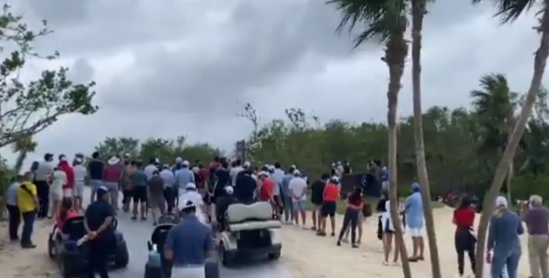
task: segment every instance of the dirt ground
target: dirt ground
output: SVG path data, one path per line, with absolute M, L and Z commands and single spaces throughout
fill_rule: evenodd
M 289 268 L 295 278 L 333 278 L 378 277 L 401 277 L 402 273 L 400 266 L 382 266 L 382 252 L 381 243 L 376 236 L 377 223 L 373 217 L 364 224 L 364 233 L 361 246 L 357 249 L 353 249 L 347 244 L 337 247 L 335 238 L 329 236 L 324 238 L 316 237 L 313 231 L 307 230 L 294 226 L 285 226 L 280 230 L 283 246 L 282 262 Z M 19 245 L 10 243 L 7 238 L 7 226 L 5 222 L 0 224 L 0 261 L 2 277 L 27 278 L 47 277 L 54 278 L 60 277 L 56 268 L 47 256 L 47 240 L 52 223 L 43 221 L 36 224 L 33 239 L 38 248 L 30 250 L 22 250 Z M 454 227 L 451 223 L 452 210 L 448 208 L 434 210 L 437 227 L 437 235 L 441 264 L 444 268 L 444 277 L 455 277 L 457 273 L 456 257 L 453 245 L 453 239 Z M 428 250 L 426 250 L 426 261 L 412 264 L 413 277 L 431 277 Z M 526 236 L 523 236 L 523 256 L 520 263 L 519 277 L 529 277 L 529 271 L 526 253 Z M 338 216 L 338 225 L 340 225 L 342 216 Z M 405 236 L 408 246 L 410 246 L 409 238 Z M 469 268 L 467 260 L 465 268 Z

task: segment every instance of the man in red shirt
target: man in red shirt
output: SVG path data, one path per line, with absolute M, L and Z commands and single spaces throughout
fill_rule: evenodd
M 121 161 L 116 155 L 108 160 L 108 165 L 104 168 L 103 177 L 104 182 L 105 186 L 109 191 L 109 195 L 111 204 L 114 209 L 118 210 L 119 181 L 120 183 L 122 176 L 123 165 L 120 163 Z
M 276 206 L 276 202 L 274 198 L 274 190 L 275 182 L 267 176 L 269 176 L 268 172 L 262 171 L 258 173 L 258 178 L 260 182 L 259 189 L 258 199 L 261 201 L 265 201 L 270 202 L 273 207 L 273 209 L 274 213 L 278 216 L 279 209 Z
M 65 155 L 60 155 L 59 158 L 59 166 L 58 164 L 59 169 L 66 173 L 65 174 L 67 178 L 67 182 L 63 186 L 63 197 L 71 199 L 74 204 L 74 200 L 72 200 L 74 196 L 73 191 L 74 193 L 75 177 L 74 171 L 72 167 L 73 166 L 70 166 Z

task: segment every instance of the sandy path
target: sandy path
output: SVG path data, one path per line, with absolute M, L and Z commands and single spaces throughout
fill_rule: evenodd
M 0 258 L 1 272 L 0 276 L 4 277 L 23 278 L 40 278 L 44 277 L 55 278 L 61 277 L 58 273 L 58 271 L 47 255 L 47 244 L 49 233 L 51 230 L 52 222 L 48 221 L 40 221 L 35 224 L 33 236 L 33 240 L 37 247 L 36 249 L 26 250 L 21 249 L 18 243 L 10 243 L 7 234 L 7 222 L 0 223 Z
M 353 250 L 347 243 L 338 248 L 335 244 L 336 239 L 331 237 L 321 238 L 314 235 L 312 231 L 308 231 L 294 226 L 285 226 L 280 230 L 283 242 L 283 253 L 281 261 L 291 271 L 293 278 L 349 278 L 370 276 L 379 277 L 402 277 L 401 267 L 395 266 L 385 266 L 381 265 L 382 257 L 381 243 L 376 237 L 377 224 L 373 217 L 364 224 L 364 234 L 361 247 Z M 60 277 L 56 268 L 47 256 L 47 238 L 51 228 L 51 223 L 45 222 L 37 222 L 33 239 L 37 245 L 37 249 L 29 250 L 21 250 L 17 244 L 10 244 L 6 239 L 7 230 L 6 223 L 0 223 L 0 262 L 2 266 L 1 277 L 27 278 L 46 277 L 56 278 Z M 450 221 L 452 210 L 447 208 L 434 210 L 437 225 L 437 233 L 440 257 L 444 277 L 454 277 L 457 272 L 456 256 L 454 251 L 453 242 L 454 228 Z M 427 261 L 412 264 L 413 277 L 430 277 L 430 265 Z M 519 277 L 528 277 L 529 271 L 526 254 L 526 237 L 522 236 L 523 256 L 520 261 Z M 247 267 L 243 267 L 233 273 L 224 273 L 230 276 L 246 273 Z M 338 225 L 341 225 L 341 216 L 338 216 Z M 409 238 L 405 237 L 409 247 L 410 245 Z M 269 265 L 263 271 L 269 272 Z M 466 268 L 469 268 L 468 263 L 466 258 Z M 134 261 L 136 256 L 132 255 Z
M 353 249 L 347 244 L 337 247 L 335 238 L 329 237 L 322 238 L 315 236 L 313 232 L 304 230 L 294 226 L 285 227 L 281 230 L 283 242 L 283 260 L 290 269 L 295 278 L 327 278 L 382 277 L 402 277 L 402 272 L 399 266 L 382 266 L 383 255 L 381 243 L 377 238 L 377 221 L 370 217 L 364 225 L 364 233 L 361 246 L 357 249 Z M 434 210 L 440 259 L 443 267 L 443 277 L 457 277 L 457 261 L 454 246 L 454 227 L 451 223 L 452 210 L 448 208 Z M 428 249 L 426 245 L 426 261 L 411 264 L 413 277 L 431 277 Z M 522 236 L 523 255 L 520 264 L 519 277 L 529 277 L 529 270 L 527 256 L 526 236 Z M 470 267 L 466 256 L 466 273 L 470 273 Z M 411 250 L 410 238 L 405 236 L 409 250 Z M 341 224 L 342 216 L 338 216 L 337 229 Z M 485 277 L 489 277 L 487 271 L 489 266 L 485 267 Z

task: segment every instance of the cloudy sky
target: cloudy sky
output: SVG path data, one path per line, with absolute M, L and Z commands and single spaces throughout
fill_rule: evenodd
M 70 154 L 77 152 L 91 153 L 95 145 L 107 136 L 134 136 L 142 139 L 151 136 L 175 137 L 184 134 L 192 141 L 205 141 L 229 151 L 235 140 L 245 137 L 251 129 L 251 123 L 236 116 L 247 101 L 257 109 L 262 122 L 284 115 L 284 108 L 299 107 L 325 121 L 336 118 L 356 122 L 369 120 L 384 121 L 386 110 L 387 69 L 380 59 L 383 50 L 375 41 L 353 51 L 348 33 L 338 34 L 334 32 L 341 16 L 331 7 L 318 0 L 282 0 L 264 1 L 242 0 L 50 0 L 46 1 L 20 0 L 13 4 L 15 9 L 25 14 L 25 20 L 32 25 L 45 18 L 55 32 L 37 43 L 42 52 L 60 50 L 62 58 L 56 62 L 33 61 L 24 72 L 25 79 L 32 79 L 43 69 L 65 65 L 71 67 L 71 77 L 78 82 L 97 81 L 97 96 L 94 101 L 101 108 L 96 114 L 86 117 L 75 115 L 67 116 L 36 137 L 39 147 L 29 160 L 40 158 L 46 151 Z M 490 5 L 470 6 L 467 1 L 440 1 L 429 8 L 424 31 L 423 66 L 423 96 L 424 108 L 435 105 L 454 107 L 469 105 L 468 92 L 475 88 L 480 75 L 498 71 L 507 75 L 514 91 L 526 91 L 532 72 L 532 54 L 537 46 L 538 37 L 530 28 L 535 21 L 530 13 L 510 26 L 502 26 L 492 17 L 493 9 Z M 412 106 L 410 71 L 407 67 L 400 96 L 400 115 L 410 114 Z

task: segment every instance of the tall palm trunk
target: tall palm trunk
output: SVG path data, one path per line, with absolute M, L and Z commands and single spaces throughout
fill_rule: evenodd
M 415 147 L 415 153 L 418 173 L 420 184 L 421 193 L 429 247 L 432 272 L 432 278 L 441 278 L 441 273 L 434 219 L 432 212 L 431 198 L 427 168 L 425 159 L 424 142 L 422 115 L 421 86 L 421 68 L 422 28 L 424 16 L 426 12 L 426 0 L 412 0 L 412 74 L 413 96 L 414 127 Z
M 538 30 L 541 34 L 540 44 L 538 49 L 535 54 L 534 67 L 534 72 L 528 92 L 526 100 L 522 108 L 519 119 L 514 128 L 507 146 L 497 167 L 494 179 L 488 192 L 485 197 L 483 204 L 483 210 L 480 219 L 478 231 L 478 239 L 476 259 L 477 262 L 475 274 L 476 278 L 482 278 L 483 272 L 485 249 L 487 231 L 489 220 L 495 209 L 494 202 L 500 190 L 514 156 L 520 140 L 523 134 L 538 93 L 539 92 L 546 65 L 546 61 L 549 54 L 549 4 L 544 7 L 543 13 Z
M 395 235 L 397 244 L 396 248 L 399 248 L 402 261 L 402 265 L 403 273 L 405 278 L 411 278 L 411 272 L 407 252 L 402 233 L 402 227 L 398 211 L 397 180 L 397 138 L 398 134 L 396 121 L 398 102 L 398 96 L 401 86 L 401 79 L 403 74 L 408 48 L 406 41 L 404 39 L 404 31 L 391 35 L 386 45 L 385 56 L 382 60 L 386 63 L 389 69 L 389 81 L 387 94 L 388 102 L 388 112 L 387 116 L 389 133 L 388 131 L 388 164 L 390 173 L 389 178 L 390 185 L 389 188 L 390 212 L 395 230 Z

